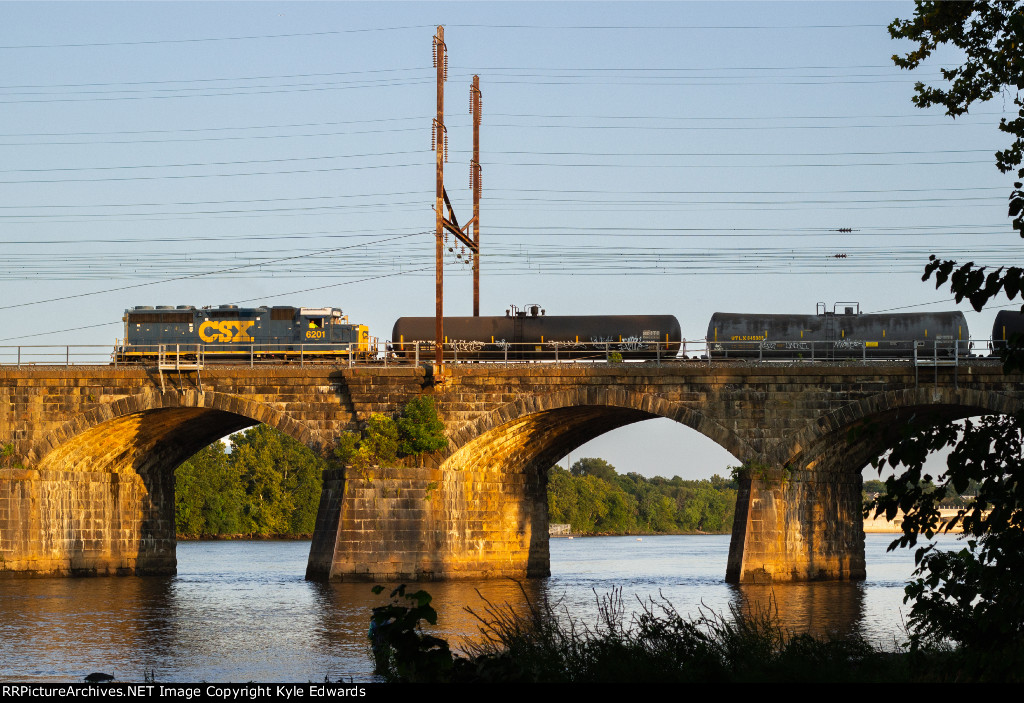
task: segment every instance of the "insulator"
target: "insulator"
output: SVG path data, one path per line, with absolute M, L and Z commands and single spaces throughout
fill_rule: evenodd
M 448 75 L 448 56 L 446 52 L 444 54 L 444 61 L 443 80 L 447 81 Z
M 433 40 L 432 51 L 432 65 L 436 70 L 437 66 L 437 55 L 438 41 L 436 35 Z
M 444 136 L 444 161 L 447 162 L 448 160 L 449 149 L 448 140 L 448 135 L 446 130 Z
M 436 149 L 436 119 L 432 122 L 431 131 L 431 149 L 432 151 Z

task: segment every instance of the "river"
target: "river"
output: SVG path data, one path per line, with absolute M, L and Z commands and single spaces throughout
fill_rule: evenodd
M 177 577 L 0 579 L 0 679 L 9 682 L 73 682 L 94 671 L 113 672 L 119 681 L 143 681 L 147 676 L 159 682 L 301 682 L 345 679 L 373 681 L 366 634 L 371 608 L 384 601 L 365 583 L 312 584 L 303 580 L 309 542 L 215 541 L 179 543 Z M 696 614 L 702 607 L 714 612 L 772 605 L 786 628 L 820 634 L 858 632 L 887 648 L 902 638 L 903 584 L 913 571 L 912 551 L 885 552 L 893 536 L 870 534 L 866 536 L 867 582 L 735 587 L 723 583 L 730 536 L 665 536 L 552 539 L 551 546 L 552 577 L 519 584 L 508 580 L 419 584 L 433 595 L 439 615 L 438 633 L 454 641 L 477 632 L 477 622 L 467 607 L 483 612 L 486 602 L 523 604 L 525 594 L 534 602 L 556 602 L 558 610 L 591 626 L 597 618 L 596 599 L 620 586 L 626 607 L 636 610 L 639 599 L 666 598 L 683 614 Z M 955 546 L 955 538 L 944 537 L 943 546 Z

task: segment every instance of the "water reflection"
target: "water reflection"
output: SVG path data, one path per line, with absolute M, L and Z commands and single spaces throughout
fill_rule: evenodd
M 772 585 L 731 585 L 732 596 L 730 605 L 733 612 L 758 616 L 769 614 L 777 617 L 779 625 L 787 632 L 807 632 L 818 637 L 845 637 L 854 635 L 863 631 L 865 606 L 866 587 L 863 583 L 851 582 L 816 582 L 812 583 L 788 583 Z
M 111 671 L 122 681 L 141 681 L 150 673 L 160 682 L 209 681 L 272 681 L 373 680 L 366 633 L 372 608 L 387 601 L 387 594 L 373 595 L 370 583 L 311 584 L 303 580 L 309 542 L 191 542 L 178 545 L 178 577 L 0 580 L 0 678 L 6 681 L 80 681 L 89 671 Z M 913 569 L 913 553 L 884 551 L 892 537 L 867 536 L 867 583 L 820 583 L 735 587 L 723 583 L 728 547 L 728 536 L 601 538 L 551 541 L 552 577 L 518 584 L 510 580 L 409 584 L 429 591 L 440 618 L 436 633 L 455 643 L 477 637 L 480 623 L 466 608 L 483 614 L 488 603 L 525 609 L 527 602 L 552 604 L 557 612 L 592 628 L 598 621 L 598 600 L 620 587 L 626 607 L 635 613 L 652 599 L 668 599 L 682 615 L 763 607 L 774 601 L 783 628 L 820 634 L 859 632 L 886 646 L 901 638 L 903 583 Z

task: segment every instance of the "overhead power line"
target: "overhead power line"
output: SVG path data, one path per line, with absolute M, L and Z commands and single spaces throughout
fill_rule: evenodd
M 232 36 L 96 42 L 0 45 L 0 50 L 46 49 L 159 45 L 231 41 L 325 37 L 349 34 L 432 29 L 433 25 L 404 25 L 399 26 L 269 34 L 240 35 Z M 736 30 L 843 29 L 882 28 L 886 25 L 872 24 L 819 24 L 797 25 L 538 25 L 516 24 L 449 24 L 450 27 L 486 29 L 583 30 L 619 31 L 624 30 L 676 31 L 683 30 Z
M 169 278 L 160 281 L 123 286 L 85 293 L 43 299 L 29 302 L 0 306 L 0 310 L 26 307 L 46 303 L 55 302 L 86 297 L 162 283 L 213 276 L 224 273 L 241 270 L 257 266 L 264 266 L 270 263 L 277 263 L 347 249 L 404 238 L 412 235 L 398 235 L 374 242 L 368 242 L 332 248 L 314 252 L 284 257 L 271 261 L 264 261 L 242 264 L 210 271 L 196 273 Z

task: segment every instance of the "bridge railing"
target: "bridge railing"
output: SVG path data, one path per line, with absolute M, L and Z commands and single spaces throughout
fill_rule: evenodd
M 847 338 L 827 341 L 797 340 L 705 340 L 705 353 L 699 357 L 714 360 L 807 361 L 835 361 L 848 360 L 855 361 L 890 360 L 909 361 L 919 365 L 948 364 L 955 365 L 969 359 L 989 356 L 992 348 L 989 340 L 922 339 L 916 340 L 882 339 L 875 340 Z
M 519 364 L 524 363 L 676 363 L 684 361 L 724 362 L 747 361 L 773 362 L 868 361 L 906 361 L 918 366 L 958 365 L 969 359 L 992 356 L 990 340 L 929 340 L 838 340 L 826 342 L 802 340 L 739 340 L 733 341 L 685 340 L 678 342 L 603 341 L 599 342 L 486 343 L 456 340 L 443 345 L 445 362 L 454 364 L 477 363 Z M 433 343 L 422 342 L 388 343 L 363 351 L 355 344 L 217 344 L 119 345 L 114 348 L 103 345 L 36 345 L 0 346 L 0 366 L 141 365 L 188 368 L 225 364 L 253 366 L 270 365 L 398 366 L 431 363 L 436 356 Z
M 442 344 L 443 358 L 446 363 L 599 363 L 635 361 L 645 361 L 659 363 L 675 360 L 680 352 L 681 346 L 679 342 L 644 342 L 633 339 L 617 341 L 576 341 L 544 340 L 537 342 L 512 343 L 501 340 L 489 342 L 474 340 L 455 340 Z M 436 346 L 431 340 L 387 344 L 385 353 L 395 360 L 416 363 L 428 363 L 436 359 Z
M 0 346 L 0 366 L 62 366 L 85 365 L 107 365 L 113 362 L 111 345 L 21 345 L 19 346 Z

